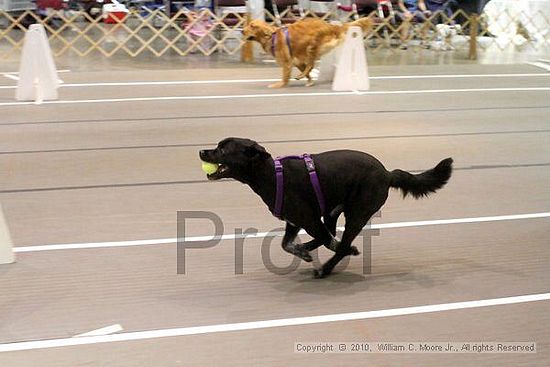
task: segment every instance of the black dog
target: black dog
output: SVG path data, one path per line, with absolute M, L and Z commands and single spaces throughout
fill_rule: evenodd
M 320 278 L 329 275 L 338 262 L 346 256 L 360 254 L 352 242 L 373 215 L 380 209 L 387 199 L 390 187 L 401 189 L 404 196 L 410 194 L 415 198 L 423 197 L 443 187 L 451 176 L 453 159 L 449 158 L 442 161 L 434 168 L 416 175 L 398 169 L 390 172 L 374 157 L 363 152 L 348 150 L 337 150 L 312 155 L 326 204 L 324 223 L 321 219 L 322 213 L 303 160 L 286 160 L 283 165 L 284 181 L 284 192 L 282 218 L 287 223 L 282 244 L 284 250 L 308 262 L 313 261 L 309 253 L 323 244 L 336 253 L 319 269 L 314 269 L 314 276 Z M 217 180 L 223 178 L 232 178 L 250 186 L 273 211 L 276 194 L 276 178 L 273 159 L 269 153 L 255 141 L 239 138 L 228 138 L 221 141 L 215 150 L 200 150 L 201 160 L 219 165 L 218 170 L 206 176 L 211 180 Z M 335 238 L 337 219 L 342 212 L 346 217 L 345 229 L 340 241 Z M 293 243 L 301 227 L 314 239 L 302 245 Z

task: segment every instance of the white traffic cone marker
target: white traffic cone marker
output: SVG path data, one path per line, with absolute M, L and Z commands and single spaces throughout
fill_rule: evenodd
M 57 89 L 59 86 L 59 81 L 51 50 L 44 27 L 40 24 L 33 24 L 26 33 L 25 36 L 19 73 L 19 78 L 16 91 L 16 100 L 21 101 L 34 101 L 39 104 L 44 100 L 53 100 L 58 99 Z
M 340 53 L 335 72 L 332 86 L 332 90 L 337 91 L 365 91 L 370 89 L 366 54 L 363 42 L 363 34 L 361 28 L 353 26 L 348 29 L 345 40 Z
M 0 205 L 0 264 L 7 264 L 15 262 L 15 257 L 13 253 L 13 246 L 11 238 L 6 221 L 3 214 L 2 208 Z

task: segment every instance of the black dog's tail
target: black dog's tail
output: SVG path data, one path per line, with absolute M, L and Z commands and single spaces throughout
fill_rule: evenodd
M 401 189 L 405 198 L 409 193 L 415 198 L 420 198 L 428 195 L 443 187 L 448 181 L 451 175 L 453 159 L 451 157 L 443 160 L 434 168 L 418 174 L 413 174 L 399 169 L 393 170 L 390 174 L 390 186 L 392 187 Z

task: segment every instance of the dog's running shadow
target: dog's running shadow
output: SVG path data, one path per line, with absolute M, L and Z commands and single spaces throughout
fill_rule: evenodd
M 301 269 L 294 274 L 288 277 L 288 282 L 274 284 L 274 287 L 280 291 L 292 294 L 301 294 L 322 295 L 328 297 L 361 293 L 371 290 L 383 290 L 383 292 L 400 292 L 408 290 L 412 288 L 430 288 L 443 282 L 437 280 L 426 274 L 412 271 L 405 271 L 364 275 L 359 273 L 345 270 L 340 272 L 335 273 L 328 277 L 323 279 L 313 279 L 311 270 Z
M 462 274 L 467 274 L 484 272 L 496 274 L 505 274 L 517 277 L 526 277 L 524 273 L 516 270 L 512 271 L 505 267 L 476 262 L 469 259 L 459 259 L 455 258 L 451 261 L 445 260 L 428 262 L 424 264 L 416 263 L 414 267 L 409 264 L 394 264 L 390 267 L 383 266 L 370 274 L 361 274 L 359 269 L 349 270 L 343 270 L 323 279 L 313 279 L 311 270 L 302 268 L 287 277 L 288 282 L 278 283 L 273 286 L 279 290 L 295 294 L 305 294 L 330 296 L 345 295 L 369 291 L 376 291 L 386 293 L 402 292 L 414 289 L 424 289 L 450 285 Z

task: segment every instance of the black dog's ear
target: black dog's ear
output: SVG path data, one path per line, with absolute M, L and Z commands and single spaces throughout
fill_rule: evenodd
M 264 160 L 271 157 L 271 156 L 265 149 L 265 148 L 260 145 L 256 143 L 246 148 L 246 153 L 249 157 L 260 160 Z

